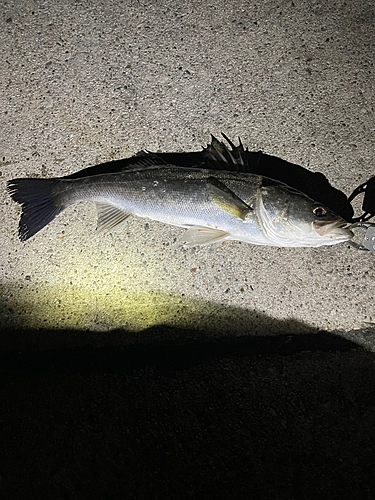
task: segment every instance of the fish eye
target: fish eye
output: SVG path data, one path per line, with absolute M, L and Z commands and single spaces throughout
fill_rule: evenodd
M 327 212 L 325 208 L 318 206 L 320 207 L 315 207 L 313 210 L 314 215 L 318 217 L 320 217 L 324 216 Z

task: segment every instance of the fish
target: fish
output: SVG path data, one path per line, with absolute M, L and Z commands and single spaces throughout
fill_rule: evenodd
M 360 219 L 353 220 L 354 210 L 345 194 L 331 185 L 323 173 L 311 171 L 303 167 L 260 151 L 249 151 L 248 147 L 244 148 L 240 138 L 238 146 L 234 144 L 223 132 L 223 137 L 229 146 L 211 135 L 211 142 L 200 151 L 184 152 L 152 152 L 153 155 L 169 164 L 177 166 L 242 172 L 265 176 L 283 183 L 330 207 L 334 212 L 342 217 L 347 221 L 354 222 Z M 135 156 L 88 167 L 68 175 L 64 178 L 75 178 L 104 173 L 115 173 L 123 170 L 135 161 Z M 139 151 L 136 156 L 149 156 L 150 151 Z
M 26 241 L 50 223 L 69 206 L 83 200 L 93 201 L 97 206 L 97 231 L 108 232 L 123 224 L 131 215 L 187 229 L 182 240 L 186 246 L 206 245 L 229 240 L 235 240 L 257 245 L 283 247 L 317 247 L 350 241 L 354 235 L 348 222 L 325 205 L 312 199 L 304 193 L 275 179 L 247 172 L 243 167 L 243 160 L 238 148 L 230 150 L 214 138 L 208 150 L 214 167 L 206 168 L 200 164 L 186 167 L 169 163 L 159 156 L 148 152 L 127 161 L 125 166 L 119 171 L 89 175 L 42 179 L 38 178 L 18 178 L 8 181 L 7 188 L 11 198 L 22 206 L 18 233 L 21 241 Z M 215 160 L 220 167 L 215 169 Z

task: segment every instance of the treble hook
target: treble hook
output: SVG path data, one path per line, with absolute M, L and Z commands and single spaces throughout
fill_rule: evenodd
M 362 244 L 359 244 L 351 240 L 348 241 L 349 245 L 359 250 L 375 252 L 375 245 L 373 246 L 373 250 L 364 244 L 368 239 L 369 241 L 370 236 L 368 234 L 370 228 L 374 228 L 375 227 L 375 223 L 366 222 L 362 222 L 358 221 L 360 222 L 355 222 L 347 227 L 350 229 L 354 229 L 359 227 L 363 227 L 367 229 L 366 233 L 365 238 Z M 370 239 L 375 239 L 375 229 L 374 232 L 374 236 Z

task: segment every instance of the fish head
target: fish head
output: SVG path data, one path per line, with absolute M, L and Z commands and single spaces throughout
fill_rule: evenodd
M 331 245 L 350 240 L 355 235 L 349 228 L 349 223 L 326 206 L 313 200 L 304 194 L 287 186 L 269 186 L 261 188 L 261 195 L 258 201 L 259 220 L 264 232 L 275 246 L 295 247 L 299 246 L 314 247 L 325 245 Z

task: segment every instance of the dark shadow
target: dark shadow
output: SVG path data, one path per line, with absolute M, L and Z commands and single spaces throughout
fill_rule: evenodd
M 144 332 L 145 336 L 151 335 L 161 340 L 150 342 L 141 342 L 130 345 L 121 345 L 121 339 L 132 333 L 121 330 L 110 331 L 114 346 L 101 345 L 99 340 L 90 343 L 90 335 L 85 332 L 60 330 L 43 332 L 44 336 L 58 335 L 63 345 L 67 337 L 82 335 L 87 339 L 87 344 L 82 346 L 58 347 L 45 350 L 39 339 L 40 349 L 10 350 L 0 351 L 0 373 L 18 375 L 64 375 L 98 373 L 117 373 L 130 374 L 135 371 L 151 367 L 161 374 L 176 373 L 201 365 L 225 359 L 255 358 L 275 355 L 285 357 L 308 351 L 321 352 L 347 352 L 354 349 L 361 349 L 357 345 L 342 338 L 325 332 L 315 334 L 295 335 L 284 335 L 264 337 L 236 337 L 204 338 L 204 333 L 197 331 L 189 332 L 185 330 L 168 327 L 158 326 Z M 40 339 L 41 331 L 26 330 L 22 332 L 9 330 L 7 334 L 13 336 L 21 335 L 33 338 L 36 334 Z M 164 336 L 175 336 L 176 341 L 163 341 Z M 201 338 L 181 340 L 187 335 Z M 108 345 L 108 337 L 104 341 Z
M 0 364 L 0 384 L 1 500 L 46 498 L 88 500 L 99 498 L 155 500 L 276 498 L 282 500 L 328 498 L 371 499 L 375 493 L 373 458 L 375 450 L 375 368 L 373 355 L 345 339 L 326 332 L 298 334 L 296 321 L 292 336 L 282 321 L 278 323 L 280 335 L 266 336 L 253 335 L 254 323 L 249 324 L 247 334 L 233 337 L 231 328 L 216 337 L 202 329 L 186 330 L 160 325 L 138 333 L 117 330 L 102 332 L 71 330 L 2 330 Z M 271 318 L 259 314 L 264 334 Z

